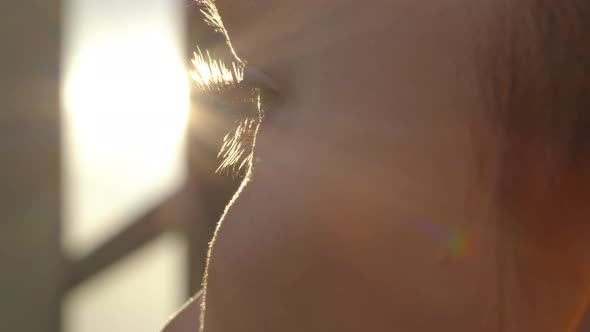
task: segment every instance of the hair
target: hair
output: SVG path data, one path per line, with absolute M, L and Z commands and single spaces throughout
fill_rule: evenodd
M 568 191 L 576 191 L 576 195 L 584 194 L 590 199 L 588 176 L 590 172 L 590 2 L 583 0 L 525 0 L 516 2 L 503 0 L 497 11 L 485 58 L 490 59 L 486 81 L 490 83 L 488 91 L 491 118 L 495 128 L 500 132 L 503 142 L 500 160 L 501 179 L 498 194 L 501 204 L 507 212 L 518 214 L 531 207 L 526 203 L 555 203 L 569 197 Z
M 544 287 L 555 287 L 556 291 L 574 292 L 566 283 L 589 286 L 589 266 L 584 262 L 590 241 L 590 0 L 533 0 L 511 1 L 499 1 L 484 58 L 490 60 L 486 78 L 491 116 L 494 126 L 500 133 L 502 149 L 500 155 L 500 180 L 497 197 L 503 214 L 500 226 L 504 246 L 511 247 L 503 252 L 515 271 L 518 287 L 507 290 L 508 294 L 515 289 L 521 289 L 535 314 L 541 319 L 543 308 L 538 304 Z M 590 297 L 578 294 L 584 298 L 572 316 L 569 328 L 573 331 L 588 303 Z
M 494 88 L 497 102 L 502 103 L 496 109 L 507 133 L 539 135 L 546 139 L 546 146 L 558 145 L 566 151 L 570 161 L 580 166 L 582 162 L 588 162 L 590 154 L 590 2 L 582 0 L 565 0 L 557 2 L 550 0 L 530 0 L 506 5 L 501 11 L 504 18 L 499 19 L 500 25 L 496 42 Z

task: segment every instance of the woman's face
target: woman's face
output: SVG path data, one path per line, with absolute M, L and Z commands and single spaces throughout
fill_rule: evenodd
M 485 121 L 478 79 L 478 48 L 488 1 L 454 0 L 432 1 L 400 0 L 385 1 L 313 0 L 220 0 L 216 3 L 238 55 L 273 78 L 283 99 L 280 105 L 268 110 L 258 136 L 252 180 L 229 210 L 213 247 L 208 282 L 205 322 L 205 332 L 252 331 L 495 331 L 496 295 L 493 209 L 490 203 L 495 177 L 494 160 L 496 144 Z
M 590 268 L 585 257 L 588 247 L 587 198 L 590 193 L 590 180 L 564 175 L 554 188 L 547 185 L 546 169 L 564 173 L 552 160 L 561 150 L 546 155 L 545 137 L 523 135 L 510 150 L 521 166 L 508 183 L 524 208 L 515 227 L 529 227 L 531 242 L 503 238 L 510 232 L 498 232 L 500 213 L 494 201 L 504 160 L 499 151 L 504 148 L 490 124 L 487 99 L 482 96 L 487 61 L 498 54 L 488 52 L 490 40 L 505 42 L 506 35 L 490 35 L 502 28 L 501 1 L 493 0 L 297 0 L 217 0 L 217 6 L 238 56 L 272 77 L 281 95 L 281 103 L 264 107 L 266 115 L 257 137 L 252 177 L 227 212 L 212 248 L 206 291 L 205 332 L 324 331 L 573 331 L 588 302 Z M 195 329 L 199 306 L 194 302 L 165 330 L 177 332 Z M 561 18 L 561 28 L 570 28 L 569 20 Z M 516 11 L 530 21 L 529 11 Z

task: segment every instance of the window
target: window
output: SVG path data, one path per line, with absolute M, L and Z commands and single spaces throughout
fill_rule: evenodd
M 63 189 L 63 248 L 66 256 L 78 262 L 139 217 L 159 204 L 183 185 L 186 179 L 185 127 L 187 122 L 189 104 L 184 45 L 184 6 L 181 0 L 66 0 L 63 33 L 62 67 Z M 155 331 L 186 300 L 188 291 L 186 237 L 172 233 L 166 233 L 143 248 L 99 273 L 91 276 L 73 289 L 68 288 L 63 301 L 63 327 L 65 332 L 122 331 Z
M 186 250 L 183 238 L 177 235 L 167 234 L 103 272 L 71 291 L 64 302 L 63 332 L 103 332 L 156 331 L 164 325 L 170 315 L 175 312 L 186 299 L 185 287 L 185 260 Z
M 64 162 L 64 247 L 70 255 L 83 256 L 104 240 L 179 187 L 185 177 L 184 132 L 188 110 L 188 87 L 185 67 L 183 7 L 181 0 L 70 0 L 65 2 L 63 66 L 64 70 L 63 96 Z

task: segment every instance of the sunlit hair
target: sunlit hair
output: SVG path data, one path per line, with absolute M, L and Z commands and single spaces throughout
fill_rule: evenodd
M 587 245 L 590 241 L 590 138 L 590 2 L 583 0 L 529 0 L 525 1 L 499 1 L 496 15 L 492 21 L 485 51 L 481 58 L 492 65 L 483 69 L 485 83 L 489 88 L 489 113 L 501 136 L 500 171 L 497 194 L 500 211 L 503 215 L 498 224 L 504 239 L 504 267 L 517 269 L 521 284 L 517 287 L 511 286 L 508 292 L 523 292 L 523 298 L 530 298 L 529 303 L 520 304 L 522 309 L 533 311 L 532 316 L 542 318 L 542 312 L 552 311 L 554 316 L 563 315 L 569 321 L 567 331 L 574 331 L 590 303 L 590 266 L 587 262 Z M 577 307 L 565 313 L 534 298 L 548 289 L 547 285 L 579 299 Z M 583 291 L 571 285 L 586 287 Z

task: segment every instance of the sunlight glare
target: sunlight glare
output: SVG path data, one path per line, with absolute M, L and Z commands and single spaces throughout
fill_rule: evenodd
M 180 1 L 157 0 L 120 2 L 112 1 L 98 2 L 79 0 L 69 4 L 65 30 L 63 99 L 64 107 L 64 209 L 65 213 L 64 248 L 74 254 L 82 254 L 110 235 L 180 186 L 185 176 L 185 156 L 184 133 L 188 116 L 189 98 L 188 83 L 185 64 L 182 5 Z

